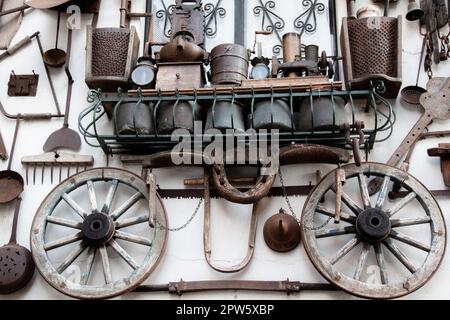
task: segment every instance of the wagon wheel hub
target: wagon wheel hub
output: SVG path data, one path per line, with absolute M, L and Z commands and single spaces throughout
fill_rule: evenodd
M 95 213 L 88 216 L 84 221 L 82 225 L 82 230 L 83 238 L 85 242 L 92 246 L 101 246 L 109 242 L 112 238 L 115 232 L 115 225 L 111 217 L 103 213 Z
M 380 209 L 374 208 L 369 208 L 361 213 L 358 217 L 356 222 L 356 226 L 357 234 L 364 239 L 372 243 L 382 242 L 384 240 L 388 237 L 391 231 L 391 224 L 390 220 L 389 215 Z

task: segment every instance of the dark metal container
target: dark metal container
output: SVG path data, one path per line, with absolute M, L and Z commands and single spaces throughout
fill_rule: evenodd
M 181 129 L 185 129 L 192 133 L 194 132 L 194 121 L 201 121 L 201 113 L 202 109 L 199 105 L 191 101 L 180 101 L 178 102 L 163 102 L 158 106 L 157 113 L 157 134 L 172 134 L 174 130 Z
M 117 134 L 122 135 L 134 135 L 132 134 L 144 135 L 155 134 L 153 110 L 154 109 L 152 104 L 142 103 L 137 103 L 131 102 L 119 105 L 117 108 L 115 117 Z
M 250 55 L 248 50 L 243 46 L 235 44 L 223 44 L 214 48 L 211 52 L 210 58 L 211 60 L 211 84 L 216 85 L 225 84 L 240 85 L 242 80 L 248 79 L 248 72 Z
M 308 97 L 300 101 L 298 127 L 298 131 L 305 132 L 316 130 L 328 131 L 329 130 L 339 130 L 339 125 L 346 123 L 351 123 L 351 113 L 348 112 L 345 107 L 345 102 L 340 97 L 334 97 L 334 99 L 327 97 L 323 97 L 319 98 L 314 98 L 311 107 L 311 101 Z
M 243 132 L 245 131 L 244 110 L 242 103 L 223 100 L 221 101 L 217 101 L 215 104 L 208 108 L 207 118 L 205 130 L 212 129 L 225 130 L 229 129 Z
M 283 132 L 293 130 L 293 116 L 291 112 L 289 104 L 284 100 L 279 99 L 275 100 L 268 100 L 257 102 L 254 107 L 254 111 L 252 119 L 253 128 L 257 130 L 265 129 L 269 130 L 273 129 L 277 129 Z

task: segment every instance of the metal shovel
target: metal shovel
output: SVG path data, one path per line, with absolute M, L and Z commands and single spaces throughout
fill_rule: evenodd
M 67 55 L 65 66 L 65 71 L 68 78 L 68 89 L 67 93 L 66 106 L 64 118 L 64 123 L 62 128 L 52 133 L 48 138 L 43 148 L 44 152 L 51 152 L 61 148 L 77 151 L 81 148 L 81 140 L 79 134 L 75 131 L 69 128 L 69 124 L 68 124 L 70 109 L 71 100 L 73 83 L 73 79 L 69 69 L 70 61 L 70 56 L 72 41 L 72 29 L 69 29 L 68 32 Z

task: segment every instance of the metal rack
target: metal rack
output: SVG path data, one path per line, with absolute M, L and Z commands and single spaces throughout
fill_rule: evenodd
M 130 134 L 125 135 L 116 133 L 116 115 L 118 106 L 124 103 L 152 103 L 154 107 L 154 128 L 157 128 L 156 117 L 160 104 L 167 101 L 174 102 L 174 109 L 178 101 L 190 101 L 213 108 L 213 114 L 217 100 L 227 100 L 244 102 L 248 107 L 246 111 L 253 120 L 254 106 L 256 101 L 272 99 L 285 99 L 289 102 L 292 122 L 294 123 L 294 114 L 298 111 L 297 100 L 309 98 L 311 109 L 312 128 L 314 128 L 314 97 L 326 97 L 331 99 L 333 107 L 333 125 L 331 130 L 312 130 L 305 132 L 294 131 L 278 133 L 280 145 L 313 143 L 350 149 L 352 148 L 349 142 L 351 138 L 365 138 L 360 147 L 368 150 L 373 149 L 374 143 L 388 139 L 377 140 L 377 133 L 386 132 L 390 137 L 395 121 L 395 113 L 390 103 L 381 96 L 385 88 L 382 82 L 371 83 L 371 90 L 346 91 L 337 89 L 331 84 L 329 89 L 321 90 L 292 88 L 269 88 L 259 89 L 239 87 L 235 89 L 225 90 L 218 88 L 206 88 L 169 92 L 153 90 L 152 92 L 138 90 L 132 93 L 125 93 L 120 89 L 115 93 L 104 93 L 100 90 L 90 90 L 87 100 L 90 104 L 79 116 L 79 129 L 88 144 L 93 147 L 101 147 L 107 155 L 122 154 L 133 154 L 146 155 L 171 149 L 179 143 L 179 138 L 175 139 L 170 135 L 152 134 Z M 335 101 L 336 97 L 342 97 L 351 109 L 351 121 L 345 129 L 336 125 L 336 108 Z M 365 102 L 364 112 L 374 115 L 370 117 L 373 124 L 360 127 L 356 105 L 356 100 Z M 264 141 L 271 134 L 258 132 L 257 137 L 258 141 Z M 111 120 L 112 126 L 107 124 L 108 130 L 99 124 L 106 119 Z M 246 134 L 237 132 L 231 135 L 236 139 L 242 138 Z M 190 137 L 192 142 L 202 138 L 192 133 Z M 230 136 L 224 133 L 224 138 Z M 204 146 L 209 143 L 205 141 Z

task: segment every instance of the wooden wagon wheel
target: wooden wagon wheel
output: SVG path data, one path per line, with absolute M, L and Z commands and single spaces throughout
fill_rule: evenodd
M 308 256 L 318 271 L 328 280 L 348 292 L 360 297 L 376 299 L 392 299 L 409 294 L 423 286 L 434 275 L 442 260 L 446 246 L 446 226 L 439 205 L 428 190 L 417 180 L 407 173 L 396 168 L 376 163 L 363 163 L 360 168 L 353 164 L 342 167 L 345 172 L 346 182 L 342 196 L 341 225 L 332 225 L 329 218 L 335 215 L 336 190 L 335 173 L 330 173 L 313 190 L 304 206 L 302 220 L 302 239 Z M 401 184 L 409 193 L 405 198 L 393 201 L 387 199 L 388 191 L 394 182 Z M 380 177 L 383 181 L 382 190 L 370 199 L 367 183 L 371 177 Z M 417 228 L 423 228 L 427 231 L 416 232 Z M 313 226 L 324 226 L 320 231 Z M 368 273 L 369 267 L 376 272 Z M 417 239 L 425 236 L 428 240 Z M 323 240 L 329 241 L 324 245 Z M 413 230 L 415 234 L 409 235 Z M 323 223 L 328 217 L 328 222 Z
M 72 297 L 83 299 L 104 299 L 114 297 L 131 291 L 144 281 L 156 267 L 164 251 L 167 239 L 167 230 L 160 226 L 167 226 L 167 215 L 161 199 L 157 197 L 156 222 L 159 228 L 149 228 L 148 193 L 146 184 L 140 177 L 124 170 L 108 168 L 100 168 L 83 172 L 68 179 L 55 188 L 44 200 L 37 212 L 32 225 L 31 248 L 37 269 L 49 284 L 59 291 Z M 66 270 L 80 260 L 82 255 L 86 258 L 76 267 L 81 269 L 79 279 L 73 280 Z M 56 250 L 65 250 L 61 260 L 55 263 L 51 257 Z M 68 234 L 49 242 L 50 231 Z M 106 195 L 102 208 L 97 205 L 102 200 L 98 192 L 104 190 Z M 144 236 L 135 234 L 125 228 L 138 228 Z M 133 252 L 140 250 L 142 254 L 136 258 L 127 249 L 129 246 Z M 57 215 L 61 213 L 73 215 L 68 219 Z M 124 199 L 120 201 L 116 198 L 125 194 Z M 82 205 L 82 200 L 86 201 L 89 205 Z M 132 214 L 137 210 L 140 211 L 136 215 Z

